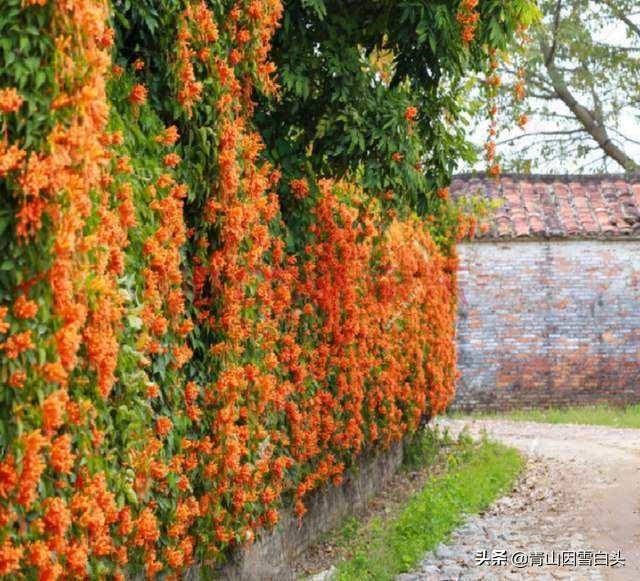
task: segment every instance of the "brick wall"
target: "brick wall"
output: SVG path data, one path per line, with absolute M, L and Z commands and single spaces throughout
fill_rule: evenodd
M 540 240 L 521 242 L 475 242 L 462 244 L 459 248 L 461 260 L 458 332 L 458 350 L 460 377 L 453 407 L 459 409 L 505 409 L 523 407 L 584 404 L 599 402 L 622 404 L 640 401 L 640 240 Z

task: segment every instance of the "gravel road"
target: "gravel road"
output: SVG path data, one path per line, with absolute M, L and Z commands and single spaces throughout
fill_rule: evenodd
M 456 579 L 501 579 L 640 580 L 640 430 L 620 429 L 597 426 L 568 425 L 492 420 L 457 421 L 441 419 L 437 422 L 455 433 L 468 424 L 472 434 L 478 436 L 485 430 L 491 438 L 520 449 L 527 457 L 526 469 L 514 489 L 483 514 L 472 517 L 452 535 L 450 541 L 428 554 L 415 572 L 401 575 L 397 581 L 414 581 Z M 625 565 L 611 566 L 618 550 Z M 520 565 L 526 560 L 528 566 L 515 566 L 511 558 L 515 553 Z M 486 555 L 477 551 L 486 551 L 487 563 L 479 564 L 477 559 Z M 552 563 L 559 558 L 569 562 L 562 566 Z M 551 564 L 538 565 L 541 559 L 549 560 Z M 507 564 L 501 564 L 506 550 Z

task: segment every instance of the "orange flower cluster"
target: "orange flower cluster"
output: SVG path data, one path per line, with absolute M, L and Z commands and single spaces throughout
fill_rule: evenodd
M 19 295 L 15 301 L 13 307 L 14 313 L 17 318 L 22 319 L 31 319 L 35 317 L 37 313 L 38 309 L 37 303 L 33 301 L 26 299 L 24 295 Z
M 460 4 L 456 18 L 461 27 L 461 38 L 464 44 L 468 45 L 474 40 L 480 15 L 477 9 L 479 0 L 463 0 Z
M 528 122 L 528 116 L 524 113 L 518 113 L 517 109 L 519 108 L 526 97 L 526 72 L 524 67 L 519 67 L 516 74 L 517 80 L 514 86 L 514 99 L 516 107 L 517 119 L 517 123 L 520 128 L 524 129 Z M 522 42 L 527 42 L 524 37 Z
M 48 137 L 48 153 L 31 152 L 26 163 L 13 169 L 18 170 L 19 200 L 17 235 L 26 241 L 34 239 L 42 227 L 44 215 L 50 221 L 53 244 L 52 264 L 46 275 L 50 283 L 54 312 L 59 318 L 60 324 L 52 340 L 58 359 L 42 367 L 46 379 L 56 378 L 58 383 L 65 384 L 67 375 L 76 366 L 78 350 L 83 339 L 87 342 L 90 364 L 96 369 L 100 391 L 106 395 L 113 383 L 117 345 L 115 329 L 121 315 L 120 302 L 115 287 L 115 277 L 123 271 L 113 264 L 118 262 L 118 249 L 123 243 L 123 234 L 113 222 L 114 216 L 109 207 L 108 195 L 105 191 L 105 168 L 110 158 L 104 142 L 108 110 L 105 81 L 110 61 L 103 38 L 109 37 L 105 23 L 107 11 L 104 3 L 66 2 L 55 11 L 53 20 L 62 57 L 56 75 L 59 91 L 53 107 L 77 112 L 68 125 L 56 124 Z M 37 304 L 20 295 L 13 306 L 17 319 L 33 319 L 38 311 Z M 8 355 L 16 356 L 29 347 L 28 330 L 8 339 L 4 348 Z M 85 236 L 86 221 L 95 210 L 100 223 L 94 236 Z M 94 296 L 97 305 L 91 309 L 89 296 Z M 102 191 L 97 201 L 91 197 L 95 191 Z M 87 62 L 73 68 L 73 62 Z
M 489 63 L 491 72 L 487 77 L 485 81 L 485 89 L 487 94 L 487 98 L 489 121 L 489 132 L 487 141 L 484 146 L 486 159 L 488 166 L 488 173 L 493 179 L 498 179 L 501 173 L 501 168 L 499 163 L 496 159 L 496 140 L 498 124 L 497 90 L 501 83 L 501 78 L 497 70 L 499 65 L 498 59 L 495 50 L 489 52 Z
M 8 88 L 6 89 L 0 89 L 0 113 L 6 114 L 18 111 L 23 103 L 23 99 L 19 93 L 15 88 Z
M 317 222 L 310 227 L 313 236 L 300 269 L 299 296 L 305 306 L 299 320 L 293 319 L 303 340 L 289 364 L 295 394 L 303 396 L 290 407 L 291 443 L 293 458 L 302 465 L 317 465 L 317 470 L 306 477 L 296 491 L 299 502 L 310 490 L 331 479 L 338 480 L 347 461 L 361 451 L 367 442 L 387 446 L 409 430 L 415 429 L 421 417 L 442 411 L 452 395 L 455 366 L 453 334 L 455 283 L 455 260 L 442 257 L 420 221 L 393 222 L 380 239 L 379 216 L 363 208 L 356 208 L 339 201 L 338 194 L 354 200 L 362 194 L 350 186 L 325 181 L 319 184 L 321 193 L 314 210 Z M 304 385 L 311 380 L 318 386 L 313 398 L 304 397 Z M 305 509 L 298 503 L 299 514 Z
M 293 179 L 290 183 L 291 190 L 294 196 L 297 200 L 301 200 L 305 198 L 309 195 L 309 185 L 305 179 Z
M 24 331 L 22 332 L 9 336 L 6 341 L 0 344 L 0 350 L 4 350 L 5 356 L 9 359 L 16 359 L 21 354 L 26 351 L 34 348 L 34 345 L 32 341 L 32 331 Z
M 38 413 L 40 428 L 25 433 L 15 441 L 18 455 L 8 454 L 0 463 L 2 476 L 0 512 L 5 542 L 0 549 L 0 570 L 9 575 L 23 569 L 47 579 L 62 578 L 64 569 L 71 578 L 87 578 L 89 553 L 97 558 L 115 553 L 110 526 L 115 520 L 115 502 L 103 474 L 89 475 L 85 468 L 73 470 L 80 453 L 89 462 L 102 437 L 95 427 L 92 440 L 81 446 L 89 419 L 95 416 L 94 405 L 86 399 L 69 396 L 70 376 L 78 386 L 92 382 L 99 397 L 107 398 L 113 386 L 119 351 L 118 335 L 124 310 L 118 279 L 124 272 L 124 256 L 131 211 L 122 211 L 131 200 L 118 204 L 111 194 L 111 146 L 118 138 L 105 133 L 109 112 L 106 90 L 113 36 L 107 25 L 109 9 L 104 1 L 67 0 L 52 7 L 51 28 L 56 41 L 55 96 L 52 107 L 65 121 L 55 121 L 42 150 L 26 152 L 3 143 L 1 177 L 8 174 L 17 203 L 16 244 L 50 256 L 46 271 L 25 271 L 27 283 L 17 287 L 12 309 L 14 331 L 2 344 L 5 360 L 0 359 L 0 368 L 9 360 L 12 371 L 9 384 L 20 389 L 18 410 L 34 402 L 36 389 L 46 392 Z M 42 498 L 42 477 L 48 471 L 56 487 Z M 37 301 L 26 298 L 37 290 L 47 303 L 43 313 Z M 36 508 L 41 516 L 25 526 L 25 514 Z M 27 357 L 38 341 L 39 358 Z M 3 107 L 7 108 L 7 94 L 2 94 Z M 20 106 L 15 98 L 12 111 Z M 69 477 L 76 483 L 71 490 Z
M 11 172 L 19 169 L 26 156 L 26 152 L 17 145 L 15 144 L 8 147 L 4 140 L 0 144 L 0 178 L 4 177 Z M 38 214 L 38 217 L 41 213 L 41 209 Z
M 9 310 L 8 307 L 4 306 L 0 306 L 0 334 L 6 333 L 9 328 L 10 328 L 10 324 L 5 320 Z
M 407 122 L 412 123 L 416 119 L 418 112 L 417 108 L 413 106 L 409 106 L 405 111 L 405 115 L 404 116 L 407 121 Z
M 218 30 L 211 11 L 207 7 L 205 3 L 201 2 L 188 4 L 181 17 L 180 27 L 177 45 L 178 53 L 176 74 L 181 86 L 177 96 L 177 100 L 190 117 L 193 105 L 201 100 L 203 86 L 202 82 L 196 80 L 194 65 L 196 61 L 207 62 L 210 56 L 210 47 L 218 38 Z
M 144 85 L 140 84 L 135 84 L 132 89 L 130 95 L 130 100 L 133 105 L 141 105 L 147 102 L 148 90 Z
M 174 178 L 168 174 L 162 174 L 150 192 L 152 199 L 150 207 L 157 217 L 159 224 L 154 233 L 144 241 L 143 253 L 147 260 L 148 266 L 143 270 L 144 282 L 144 305 L 141 315 L 145 330 L 138 342 L 143 352 L 152 355 L 166 353 L 172 344 L 180 367 L 190 359 L 190 352 L 183 339 L 190 331 L 193 325 L 189 319 L 185 317 L 185 301 L 182 289 L 183 280 L 180 266 L 181 262 L 180 249 L 186 240 L 186 232 L 183 215 L 183 201 L 186 195 L 186 187 L 176 183 Z

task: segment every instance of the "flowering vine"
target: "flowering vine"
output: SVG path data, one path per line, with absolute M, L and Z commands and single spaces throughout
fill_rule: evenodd
M 137 54 L 119 55 L 107 0 L 21 3 L 20 14 L 46 23 L 43 33 L 50 41 L 49 120 L 38 127 L 42 139 L 29 141 L 14 131 L 13 119 L 28 119 L 29 95 L 12 86 L 0 88 L 0 113 L 5 131 L 0 146 L 0 179 L 11 195 L 11 223 L 1 239 L 17 262 L 8 284 L 0 277 L 0 380 L 5 388 L 0 477 L 0 575 L 47 578 L 122 578 L 141 569 L 149 577 L 177 578 L 190 565 L 252 542 L 261 531 L 276 526 L 284 498 L 291 495 L 295 512 L 302 518 L 310 493 L 324 485 L 338 485 L 359 454 L 369 447 L 385 448 L 417 428 L 421 418 L 441 412 L 452 397 L 455 374 L 454 326 L 456 253 L 442 251 L 429 234 L 429 223 L 411 214 L 389 214 L 380 198 L 352 183 L 304 175 L 288 183 L 300 217 L 300 231 L 293 235 L 281 221 L 277 188 L 280 172 L 262 158 L 263 143 L 253 124 L 258 92 L 266 99 L 277 92 L 270 42 L 283 14 L 279 0 L 246 0 L 215 7 L 203 1 L 187 1 L 175 18 L 167 85 L 171 106 L 157 116 L 157 89 L 151 79 L 157 63 Z M 475 3 L 466 2 L 464 26 L 473 32 Z M 412 105 L 403 112 L 410 133 L 419 114 Z

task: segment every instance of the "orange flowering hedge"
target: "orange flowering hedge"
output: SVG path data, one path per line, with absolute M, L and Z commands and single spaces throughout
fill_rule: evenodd
M 389 217 L 378 199 L 350 182 L 305 177 L 290 181 L 299 227 L 293 232 L 280 218 L 277 169 L 262 159 L 263 144 L 253 125 L 256 93 L 268 98 L 276 93 L 275 67 L 269 60 L 270 40 L 282 16 L 281 1 L 174 2 L 173 28 L 158 30 L 172 50 L 148 63 L 114 33 L 112 8 L 106 0 L 7 0 L 0 15 L 0 48 L 4 61 L 0 82 L 0 362 L 0 576 L 34 578 L 122 578 L 126 571 L 176 575 L 195 561 L 220 557 L 228 548 L 252 542 L 257 531 L 277 524 L 279 507 L 290 502 L 302 517 L 309 492 L 339 479 L 360 452 L 373 446 L 385 447 L 416 428 L 422 416 L 441 412 L 452 397 L 455 370 L 454 327 L 456 257 L 433 243 L 427 222 L 405 212 L 404 218 Z

